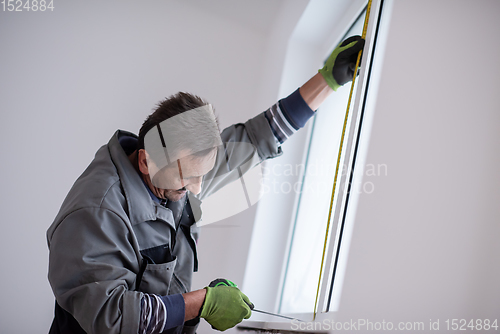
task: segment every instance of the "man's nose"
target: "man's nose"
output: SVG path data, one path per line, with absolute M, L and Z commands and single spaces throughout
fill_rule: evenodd
M 201 192 L 202 178 L 203 177 L 199 177 L 197 178 L 193 178 L 186 182 L 185 187 L 188 190 L 193 194 L 197 195 L 198 194 Z

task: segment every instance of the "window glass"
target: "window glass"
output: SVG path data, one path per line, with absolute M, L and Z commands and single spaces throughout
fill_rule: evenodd
M 304 175 L 297 210 L 284 281 L 280 302 L 280 313 L 308 313 L 313 312 L 315 302 L 327 223 L 339 146 L 351 84 L 347 84 L 340 88 L 327 99 L 315 116 L 309 149 L 304 166 L 296 166 L 304 169 Z M 346 38 L 353 35 L 362 35 L 364 13 L 362 13 L 348 32 Z M 335 230 L 332 222 L 330 226 L 330 233 Z M 343 171 L 340 168 L 338 179 Z

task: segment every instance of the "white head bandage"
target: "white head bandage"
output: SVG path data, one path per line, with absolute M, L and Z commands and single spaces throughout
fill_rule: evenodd
M 154 186 L 163 189 L 177 190 L 185 184 L 177 180 L 182 180 L 191 175 L 203 176 L 203 184 L 208 184 L 199 195 L 199 199 L 203 199 L 203 221 L 199 221 L 201 212 L 193 212 L 195 220 L 199 226 L 216 222 L 245 210 L 256 203 L 263 196 L 262 181 L 262 172 L 259 165 L 261 160 L 256 148 L 247 137 L 237 135 L 230 137 L 228 142 L 223 143 L 217 125 L 211 104 L 181 113 L 166 120 L 149 130 L 144 137 L 144 145 L 147 155 L 150 180 Z M 234 142 L 238 138 L 243 142 Z M 190 198 L 195 195 L 188 193 Z
M 222 140 L 221 140 L 214 113 L 211 105 L 209 104 L 182 113 L 167 119 L 151 129 L 146 134 L 144 138 L 144 145 L 148 158 L 148 166 L 150 178 L 154 185 L 160 188 L 168 189 L 169 182 L 161 177 L 157 177 L 157 173 L 166 167 L 176 168 L 179 159 L 189 156 L 202 156 L 209 153 L 213 149 L 222 145 Z

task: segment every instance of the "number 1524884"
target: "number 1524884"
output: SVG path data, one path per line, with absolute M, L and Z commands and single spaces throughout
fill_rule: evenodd
M 1 7 L 3 11 L 14 12 L 19 12 L 34 11 L 32 12 L 40 11 L 44 12 L 45 11 L 54 11 L 54 0 L 47 1 L 45 0 L 4 0 L 0 2 L 0 4 L 3 6 Z

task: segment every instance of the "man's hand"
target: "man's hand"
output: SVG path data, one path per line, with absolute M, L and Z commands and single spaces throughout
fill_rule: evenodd
M 247 296 L 242 293 L 237 287 L 229 286 L 218 286 L 214 287 L 205 287 L 206 291 L 206 297 L 201 312 L 200 317 L 204 319 L 211 324 L 213 328 L 222 331 L 233 327 L 239 323 L 244 319 L 248 319 L 251 315 L 251 310 L 249 305 L 252 305 Z
M 324 78 L 328 85 L 335 91 L 341 86 L 348 82 L 352 81 L 354 74 L 358 54 L 363 48 L 366 41 L 359 36 L 354 36 L 347 39 L 336 48 L 329 57 L 324 67 L 318 71 Z

